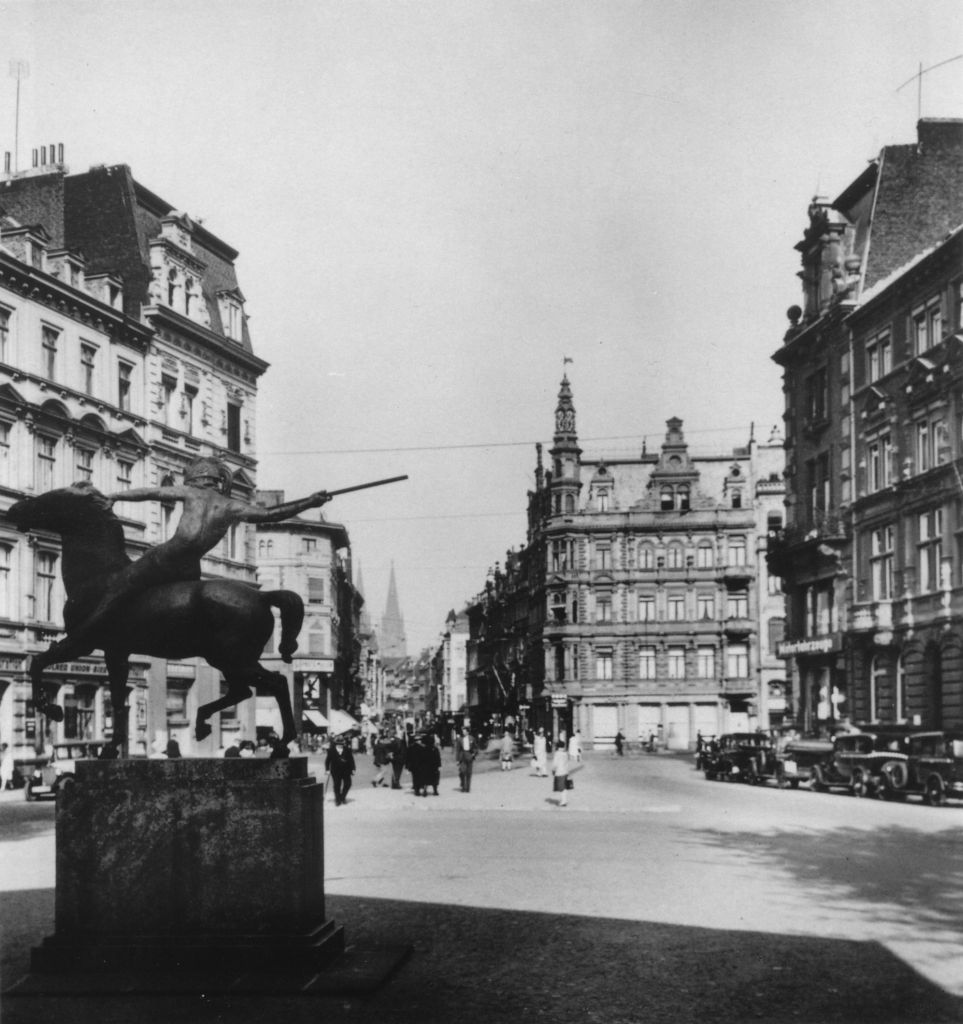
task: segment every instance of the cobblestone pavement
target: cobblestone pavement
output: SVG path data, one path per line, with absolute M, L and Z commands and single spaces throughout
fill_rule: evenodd
M 917 857 L 951 837 L 962 809 L 899 808 L 836 797 L 705 783 L 691 769 L 691 761 L 669 756 L 615 758 L 602 753 L 588 755 L 566 809 L 557 807 L 548 780 L 533 778 L 523 758 L 509 774 L 487 758 L 478 764 L 471 794 L 462 794 L 448 762 L 438 797 L 370 788 L 370 761 L 363 759 L 347 806 L 326 805 L 326 871 L 329 915 L 345 926 L 349 947 L 411 946 L 411 955 L 381 989 L 362 998 L 243 996 L 193 997 L 5 998 L 2 1024 L 102 1024 L 284 1021 L 457 1022 L 461 1024 L 525 1021 L 620 1024 L 694 1022 L 946 1022 L 963 1020 L 963 1004 L 871 935 L 895 927 L 853 882 L 835 877 L 800 892 L 790 854 L 809 835 L 808 860 L 837 840 L 855 848 L 863 829 L 916 830 Z M 7 883 L 3 892 L 3 984 L 26 970 L 28 949 L 53 931 L 51 814 L 9 842 L 0 835 L 1 863 L 30 884 Z M 775 822 L 754 844 L 747 823 L 760 820 L 758 807 Z M 947 931 L 955 921 L 928 911 L 917 924 Z M 812 876 L 834 875 L 834 863 L 824 851 Z M 852 929 L 838 909 L 849 901 L 854 909 Z M 824 829 L 807 824 L 814 811 L 829 821 Z M 958 872 L 937 882 L 958 888 Z

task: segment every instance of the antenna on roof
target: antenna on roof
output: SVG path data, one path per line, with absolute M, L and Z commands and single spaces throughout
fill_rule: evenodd
M 963 53 L 952 58 L 950 58 L 928 68 L 924 69 L 921 61 L 919 64 L 918 72 L 897 88 L 896 92 L 900 91 L 916 79 L 917 82 L 918 106 L 917 120 L 920 120 L 922 116 L 921 110 L 922 98 L 922 81 L 923 75 L 952 62 L 963 59 Z
M 13 159 L 15 174 L 18 169 L 19 141 L 20 97 L 20 88 L 21 80 L 28 77 L 30 72 L 28 62 L 21 60 L 11 60 L 9 66 L 10 77 L 14 77 L 17 83 L 16 88 L 15 121 L 15 135 Z

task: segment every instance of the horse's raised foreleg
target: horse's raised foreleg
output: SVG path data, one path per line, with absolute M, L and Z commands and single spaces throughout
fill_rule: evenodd
M 195 722 L 195 739 L 202 740 L 211 735 L 212 729 L 208 723 L 208 719 L 225 708 L 233 706 L 250 697 L 252 693 L 251 689 L 243 679 L 234 674 L 225 674 L 225 680 L 228 688 L 226 694 L 214 701 L 199 707 Z
M 100 753 L 100 759 L 106 759 L 127 756 L 129 745 L 129 713 L 128 694 L 129 658 L 126 652 L 122 653 L 112 651 L 104 653 L 108 675 L 113 717 L 113 729 L 110 741 Z

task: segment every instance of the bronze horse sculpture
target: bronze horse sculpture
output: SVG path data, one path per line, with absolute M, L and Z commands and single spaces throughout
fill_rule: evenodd
M 301 596 L 288 590 L 262 591 L 240 581 L 214 579 L 161 584 L 134 595 L 81 651 L 70 640 L 72 627 L 84 621 L 103 593 L 110 576 L 130 564 L 123 529 L 108 500 L 90 484 L 80 483 L 16 502 L 6 516 L 21 532 L 48 531 L 62 537 L 62 576 L 67 598 L 63 614 L 66 638 L 31 659 L 29 670 L 36 709 L 55 721 L 63 720 L 63 709 L 49 702 L 43 686 L 43 670 L 60 661 L 84 656 L 99 648 L 103 651 L 114 713 L 113 736 L 102 756 L 113 757 L 126 753 L 129 711 L 127 703 L 129 660 L 133 653 L 172 660 L 199 656 L 223 674 L 228 691 L 220 698 L 197 709 L 195 737 L 201 740 L 212 733 L 208 718 L 256 693 L 277 699 L 284 729 L 273 756 L 286 756 L 288 744 L 296 738 L 297 730 L 285 678 L 262 667 L 258 661 L 274 629 L 273 608 L 279 608 L 282 628 L 279 652 L 283 660 L 290 663 L 305 613 Z

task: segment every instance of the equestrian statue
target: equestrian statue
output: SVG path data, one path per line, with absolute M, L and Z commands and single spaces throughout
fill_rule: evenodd
M 242 581 L 201 578 L 201 559 L 238 523 L 274 523 L 324 505 L 335 494 L 403 479 L 399 477 L 329 493 L 320 491 L 305 498 L 266 508 L 231 497 L 232 472 L 217 458 L 198 458 L 188 467 L 183 484 L 138 488 L 105 495 L 85 481 L 16 502 L 6 516 L 20 531 L 38 530 L 59 533 L 62 540 L 62 575 L 67 599 L 63 610 L 66 637 L 32 658 L 29 667 L 35 708 L 54 721 L 63 720 L 63 709 L 49 702 L 43 685 L 43 671 L 50 665 L 83 657 L 98 649 L 103 650 L 114 714 L 114 732 L 101 757 L 114 757 L 126 752 L 129 710 L 127 705 L 129 658 L 134 654 L 170 659 L 201 657 L 223 674 L 228 689 L 222 697 L 199 708 L 194 726 L 197 740 L 211 735 L 210 716 L 257 693 L 277 699 L 284 730 L 273 755 L 284 756 L 297 731 L 285 678 L 262 667 L 258 661 L 274 628 L 273 607 L 281 616 L 280 656 L 291 662 L 304 614 L 301 596 L 289 590 L 262 591 Z M 183 512 L 174 535 L 133 562 L 126 554 L 123 527 L 111 508 L 116 501 L 182 502 Z

